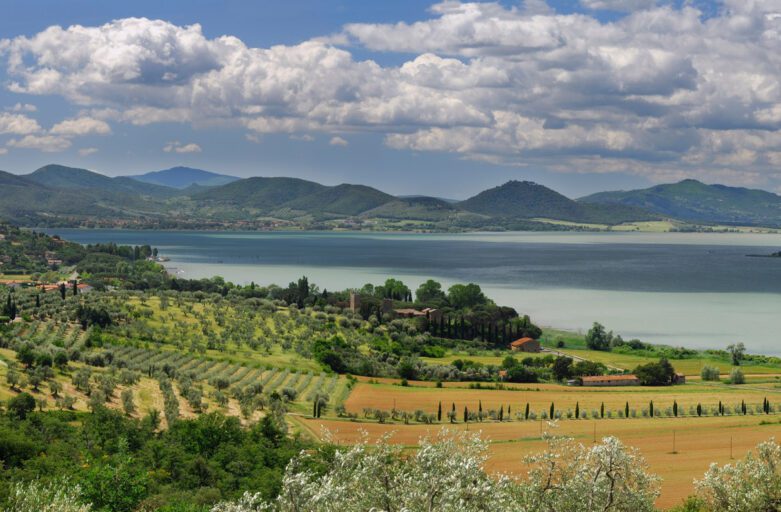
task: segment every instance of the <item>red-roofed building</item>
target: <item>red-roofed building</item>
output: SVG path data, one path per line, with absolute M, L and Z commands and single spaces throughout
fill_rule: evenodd
M 509 346 L 512 351 L 528 352 L 532 352 L 536 353 L 541 352 L 541 346 L 539 341 L 529 337 L 525 337 L 519 339 L 512 342 Z

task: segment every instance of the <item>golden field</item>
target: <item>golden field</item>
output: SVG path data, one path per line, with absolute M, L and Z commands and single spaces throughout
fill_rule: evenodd
M 541 434 L 545 431 L 570 437 L 587 444 L 606 436 L 614 436 L 643 453 L 651 471 L 661 477 L 661 495 L 657 503 L 662 509 L 674 506 L 694 492 L 694 480 L 702 477 L 711 463 L 728 463 L 731 455 L 739 459 L 759 443 L 773 437 L 781 437 L 781 414 L 754 414 L 717 417 L 688 417 L 688 406 L 700 403 L 709 408 L 717 406 L 719 400 L 731 408 L 744 400 L 750 407 L 761 403 L 766 396 L 773 404 L 781 404 L 781 395 L 773 382 L 739 386 L 695 383 L 665 388 L 638 387 L 608 388 L 566 387 L 554 384 L 516 384 L 514 390 L 470 389 L 462 383 L 450 383 L 442 388 L 423 386 L 401 387 L 388 378 L 373 384 L 364 379 L 356 383 L 344 404 L 347 411 L 357 414 L 357 420 L 331 418 L 315 420 L 301 416 L 290 417 L 302 431 L 319 438 L 328 430 L 337 443 L 357 442 L 365 432 L 372 441 L 393 432 L 392 441 L 414 449 L 422 437 L 435 434 L 441 428 L 478 430 L 490 442 L 488 470 L 519 476 L 526 474 L 523 460 L 526 455 L 544 450 L 545 444 Z M 604 401 L 606 410 L 613 410 L 613 419 L 562 419 L 552 428 L 548 422 L 540 420 L 485 421 L 466 425 L 461 421 L 464 406 L 474 411 L 482 401 L 483 411 L 511 405 L 514 417 L 529 401 L 531 410 L 538 413 L 549 410 L 551 400 L 558 410 L 574 409 L 576 402 L 591 415 Z M 432 425 L 418 424 L 405 425 L 400 421 L 383 424 L 363 418 L 363 408 L 411 411 L 418 409 L 435 414 L 440 400 L 445 413 L 455 402 L 458 422 L 450 425 L 443 416 L 443 422 Z M 644 418 L 640 412 L 652 399 L 657 410 L 664 410 L 676 400 L 684 417 Z M 617 410 L 623 410 L 627 401 L 639 417 L 626 419 L 617 417 Z

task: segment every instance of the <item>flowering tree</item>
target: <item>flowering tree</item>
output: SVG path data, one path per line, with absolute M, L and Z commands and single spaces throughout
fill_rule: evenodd
M 240 512 L 263 511 L 288 512 L 310 510 L 329 512 L 462 511 L 466 512 L 541 511 L 569 511 L 640 512 L 653 510 L 653 502 L 657 495 L 656 478 L 645 473 L 645 464 L 635 452 L 627 449 L 615 438 L 609 438 L 591 449 L 560 438 L 550 438 L 548 451 L 528 460 L 532 467 L 528 479 L 512 480 L 504 476 L 492 477 L 484 471 L 487 444 L 476 434 L 442 431 L 435 440 L 423 439 L 420 448 L 414 455 L 404 456 L 401 447 L 392 445 L 384 438 L 374 446 L 364 441 L 344 451 L 337 451 L 324 474 L 318 474 L 309 469 L 315 465 L 310 454 L 303 454 L 289 464 L 280 496 L 274 502 L 266 503 L 258 495 L 246 494 L 239 502 L 219 504 L 212 512 Z
M 88 512 L 92 510 L 90 506 L 79 504 L 81 491 L 78 485 L 71 484 L 67 481 L 44 483 L 36 480 L 31 482 L 21 483 L 16 483 L 11 489 L 7 505 L 6 512 Z
M 755 454 L 750 452 L 744 460 L 721 467 L 713 463 L 702 480 L 695 482 L 700 497 L 706 502 L 706 510 L 716 512 L 739 512 L 772 511 L 781 509 L 781 446 L 772 439 L 758 445 Z

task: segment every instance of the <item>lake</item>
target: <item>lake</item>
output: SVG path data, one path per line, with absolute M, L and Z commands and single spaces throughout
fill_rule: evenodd
M 550 232 L 443 234 L 339 233 L 279 232 L 264 233 L 94 230 L 56 229 L 47 232 L 81 243 L 114 242 L 121 244 L 150 244 L 171 260 L 166 265 L 179 271 L 182 277 L 197 278 L 219 275 L 232 282 L 284 285 L 304 275 L 322 288 L 334 290 L 382 282 L 388 277 L 399 278 L 414 290 L 421 281 L 434 277 L 446 286 L 458 282 L 476 282 L 499 304 L 512 306 L 539 324 L 573 330 L 586 330 L 596 320 L 626 338 L 696 348 L 720 348 L 742 340 L 751 352 L 781 355 L 781 258 L 750 258 L 747 254 L 767 254 L 781 250 L 781 235 L 759 234 L 615 233 Z

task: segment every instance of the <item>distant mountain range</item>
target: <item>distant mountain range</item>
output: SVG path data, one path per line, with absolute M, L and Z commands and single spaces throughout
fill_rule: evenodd
M 111 178 L 88 170 L 49 164 L 28 175 L 20 176 L 0 171 L 0 218 L 31 226 L 85 226 L 162 228 L 323 229 L 427 229 L 434 230 L 575 229 L 594 224 L 606 225 L 655 220 L 674 220 L 682 223 L 781 226 L 781 197 L 765 191 L 704 184 L 693 180 L 632 191 L 600 193 L 574 200 L 544 186 L 526 181 L 513 181 L 478 193 L 463 202 L 424 196 L 394 196 L 368 186 L 353 184 L 329 186 L 297 178 L 277 177 L 255 177 L 243 179 L 196 169 L 180 167 L 133 176 Z
M 179 189 L 185 189 L 194 185 L 202 187 L 211 187 L 224 185 L 239 180 L 240 178 L 211 172 L 202 170 L 179 166 L 159 171 L 153 171 L 141 175 L 129 176 L 127 177 L 141 182 Z

